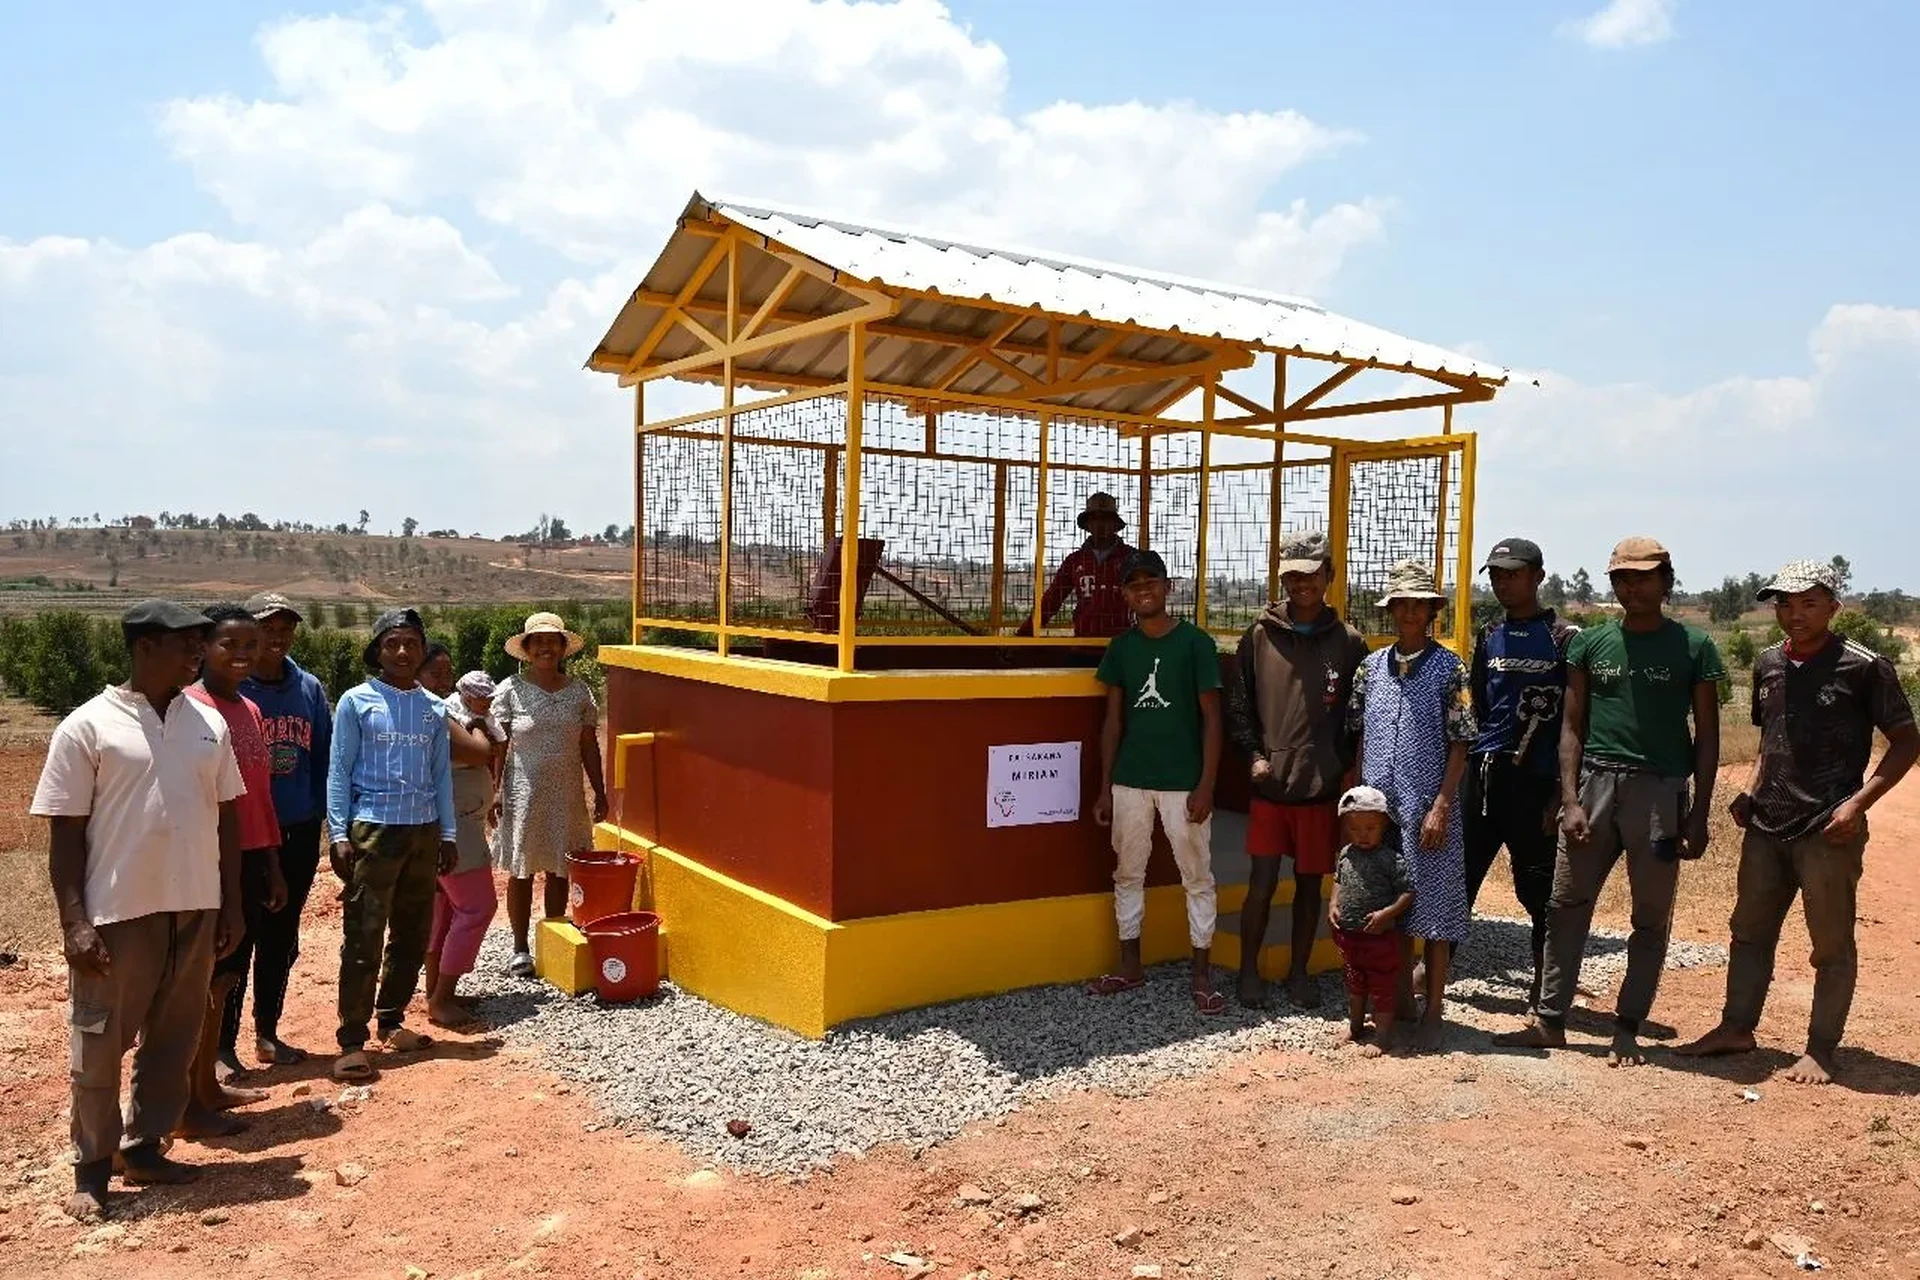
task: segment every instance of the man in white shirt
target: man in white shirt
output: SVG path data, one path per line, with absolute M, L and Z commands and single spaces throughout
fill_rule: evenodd
M 54 734 L 30 811 L 51 821 L 50 873 L 69 968 L 70 1010 L 71 1135 L 75 1148 L 75 1191 L 67 1211 L 82 1222 L 106 1216 L 108 1176 L 117 1169 L 129 1183 L 168 1183 L 192 1180 L 192 1168 L 165 1158 L 163 1145 L 183 1119 L 189 1099 L 188 1069 L 199 1040 L 214 958 L 234 948 L 245 931 L 240 912 L 238 828 L 232 801 L 245 792 L 223 719 L 180 692 L 197 677 L 210 625 L 201 614 L 173 602 L 151 601 L 136 606 L 122 618 L 132 674 L 125 685 L 108 688 L 64 719 Z M 121 1060 L 136 1041 L 129 1108 L 123 1122 L 119 1101 Z

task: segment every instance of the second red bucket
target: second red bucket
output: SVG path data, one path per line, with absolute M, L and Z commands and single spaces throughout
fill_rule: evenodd
M 594 968 L 596 993 L 603 1002 L 621 1003 L 650 997 L 657 992 L 659 984 L 659 917 L 650 912 L 622 912 L 598 918 L 585 931 Z
M 583 850 L 567 856 L 570 912 L 574 924 L 583 930 L 592 922 L 602 917 L 631 911 L 640 860 L 632 855 L 613 851 Z

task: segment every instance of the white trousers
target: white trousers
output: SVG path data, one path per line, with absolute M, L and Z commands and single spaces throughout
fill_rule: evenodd
M 1145 877 L 1151 851 L 1156 812 L 1167 837 L 1185 889 L 1191 946 L 1197 949 L 1210 947 L 1218 914 L 1215 885 L 1211 863 L 1211 815 L 1198 825 L 1189 821 L 1186 812 L 1187 791 L 1149 790 L 1115 785 L 1113 789 L 1112 842 L 1117 858 L 1114 875 L 1116 915 L 1120 940 L 1136 940 L 1140 938 L 1145 906 Z

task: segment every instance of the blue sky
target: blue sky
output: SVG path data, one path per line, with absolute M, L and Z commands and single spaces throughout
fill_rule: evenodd
M 1204 274 L 1305 291 L 1340 311 L 1515 367 L 1517 385 L 1465 425 L 1485 432 L 1482 527 L 1536 528 L 1591 563 L 1621 531 L 1668 535 L 1693 583 L 1798 554 L 1849 553 L 1866 580 L 1920 586 L 1895 466 L 1845 474 L 1857 459 L 1909 457 L 1920 390 L 1920 150 L 1910 52 L 1920 45 L 1920 7 L 1887 0 L 1825 6 L 1668 0 L 1399 5 L 1195 4 L 1175 23 L 1166 4 L 919 0 L 888 10 L 772 0 L 614 4 L 441 0 L 395 9 L 217 3 L 10 7 L 0 50 L 0 341 L 0 514 L 195 506 L 334 520 L 365 502 L 379 523 L 419 518 L 503 531 L 558 509 L 583 526 L 624 519 L 628 496 L 600 480 L 624 453 L 618 398 L 576 369 L 693 184 Z M 1003 159 L 1018 146 L 1042 171 L 1065 160 L 1112 169 L 1112 183 L 1061 191 Z M 221 437 L 313 463 L 262 488 L 258 468 L 203 446 Z M 1304 202 L 1283 249 L 1248 258 L 1257 219 Z M 1165 193 L 1139 171 L 1177 160 L 1202 177 L 1197 192 Z M 635 78 L 595 55 L 625 29 Z M 746 26 L 762 37 L 718 55 L 710 32 Z M 1252 162 L 1229 141 L 1244 116 L 1262 143 Z M 413 466 L 449 481 L 411 492 Z M 101 469 L 101 450 L 123 450 L 130 467 Z

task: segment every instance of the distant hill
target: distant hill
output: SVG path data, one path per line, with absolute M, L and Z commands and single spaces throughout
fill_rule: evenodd
M 475 604 L 543 599 L 618 599 L 630 594 L 631 549 L 615 544 L 566 542 L 550 546 L 475 538 L 197 529 L 114 527 L 0 530 L 0 613 L 26 613 L 57 606 L 110 613 L 137 599 L 165 595 L 199 603 L 277 589 L 298 603 L 420 603 Z

